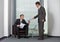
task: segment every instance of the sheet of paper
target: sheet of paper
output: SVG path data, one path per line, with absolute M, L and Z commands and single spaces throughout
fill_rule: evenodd
M 20 24 L 20 28 L 24 29 L 22 28 L 26 25 L 22 23 Z

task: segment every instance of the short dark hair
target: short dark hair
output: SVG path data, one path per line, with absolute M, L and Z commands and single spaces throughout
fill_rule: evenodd
M 36 4 L 41 5 L 39 1 L 38 1 L 34 4 L 38 5 Z
M 25 15 L 21 14 L 20 17 Z

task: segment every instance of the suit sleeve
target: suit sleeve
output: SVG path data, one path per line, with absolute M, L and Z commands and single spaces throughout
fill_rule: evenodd
M 15 24 L 16 26 L 18 22 L 18 18 L 15 22 Z
M 17 19 L 14 24 L 14 26 L 17 26 Z
M 33 17 L 35 18 L 33 19 L 35 19 L 39 16 L 37 15 Z
M 43 18 L 45 22 L 46 20 L 45 18 L 46 16 L 45 8 L 42 8 L 42 15 L 43 13 L 42 20 Z
M 30 25 L 25 21 L 24 19 L 24 22 L 26 25 Z

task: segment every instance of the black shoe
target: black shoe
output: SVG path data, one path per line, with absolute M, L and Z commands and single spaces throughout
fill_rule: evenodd
M 27 36 L 23 37 L 26 38 L 30 38 Z
M 38 38 L 38 40 L 44 40 L 44 38 Z
M 18 39 L 20 39 L 20 36 L 18 36 Z
M 20 37 L 17 38 L 20 39 Z

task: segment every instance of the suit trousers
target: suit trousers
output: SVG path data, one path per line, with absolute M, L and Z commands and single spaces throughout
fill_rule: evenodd
M 38 24 L 39 34 L 39 38 L 42 38 L 40 39 L 44 38 L 44 22 L 40 21 Z

